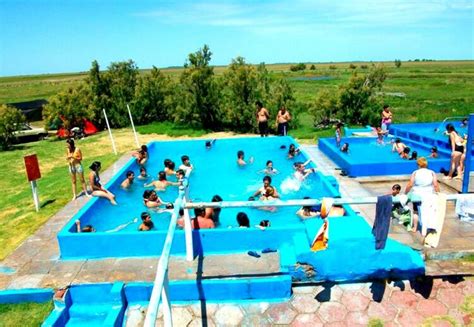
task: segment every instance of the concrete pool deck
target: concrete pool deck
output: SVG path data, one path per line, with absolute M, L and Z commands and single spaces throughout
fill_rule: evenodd
M 260 303 L 236 305 L 222 304 L 209 306 L 208 325 L 221 325 L 224 320 L 230 325 L 239 324 L 272 324 L 315 325 L 319 323 L 345 325 L 358 321 L 362 326 L 368 322 L 369 317 L 380 317 L 385 321 L 394 325 L 404 325 L 404 321 L 421 321 L 430 314 L 448 314 L 455 317 L 456 321 L 466 321 L 466 315 L 459 311 L 459 307 L 465 296 L 473 294 L 474 284 L 473 280 L 454 279 L 462 283 L 452 283 L 438 278 L 431 281 L 431 288 L 428 296 L 421 296 L 417 287 L 407 282 L 382 286 L 376 283 L 339 285 L 325 283 L 305 289 L 293 288 L 295 293 L 291 300 L 284 303 Z M 64 287 L 73 283 L 84 283 L 114 281 L 150 281 L 154 279 L 158 257 L 68 261 L 60 260 L 56 234 L 88 200 L 84 196 L 75 201 L 71 202 L 17 248 L 13 253 L 0 263 L 0 289 L 10 289 L 34 287 Z M 262 274 L 279 272 L 279 257 L 277 253 L 266 255 L 258 260 L 243 253 L 226 256 L 205 256 L 205 271 L 208 276 L 220 277 L 232 274 Z M 370 196 L 388 193 L 390 187 L 396 180 L 381 184 L 374 179 L 372 185 L 347 177 L 340 176 L 333 162 L 318 150 L 317 146 L 303 146 L 322 171 L 337 178 L 343 196 Z M 474 252 L 474 225 L 460 222 L 456 219 L 452 203 L 448 208 L 445 227 L 438 252 L 447 251 L 451 253 Z M 461 263 L 451 260 L 429 260 L 426 273 L 431 276 L 464 275 L 474 273 L 474 263 Z M 170 264 L 170 279 L 195 276 L 197 260 L 190 263 L 174 257 Z M 204 321 L 190 306 L 176 306 L 173 311 L 175 319 L 183 319 L 194 325 Z M 420 245 L 421 240 L 394 225 L 389 236 L 413 247 Z M 105 183 L 130 159 L 129 155 L 124 155 L 101 175 Z M 375 210 L 374 205 L 351 206 L 362 215 L 371 226 Z M 386 289 L 382 294 L 382 303 L 369 294 L 374 287 Z M 354 310 L 351 297 L 364 304 Z M 404 313 L 403 308 L 410 308 L 409 314 Z M 446 259 L 435 255 L 434 258 Z M 225 259 L 229 264 L 222 264 Z

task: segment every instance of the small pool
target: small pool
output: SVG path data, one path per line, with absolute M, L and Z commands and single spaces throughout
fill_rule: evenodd
M 392 151 L 392 144 L 390 143 L 394 138 L 387 138 L 383 145 L 377 143 L 376 138 L 370 137 L 356 137 L 352 138 L 343 138 L 340 144 L 349 143 L 349 154 L 343 153 L 336 146 L 334 138 L 320 139 L 319 144 L 321 151 L 334 161 L 339 167 L 347 172 L 349 176 L 354 177 L 369 176 L 392 175 L 410 174 L 418 168 L 416 162 L 417 161 L 401 159 L 397 153 Z M 449 169 L 450 157 L 450 153 L 446 150 L 439 150 L 439 157 L 436 159 L 428 159 L 429 163 L 429 168 L 437 172 L 442 168 Z M 429 157 L 431 145 L 426 145 L 409 139 L 401 138 L 402 142 L 409 146 L 412 151 L 417 151 L 419 157 L 423 156 Z

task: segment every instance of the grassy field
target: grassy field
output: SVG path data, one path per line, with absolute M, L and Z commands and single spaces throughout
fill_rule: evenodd
M 14 327 L 18 326 L 27 327 L 36 327 L 41 325 L 47 317 L 53 308 L 53 301 L 42 303 L 31 303 L 9 304 L 0 304 L 0 326 L 5 327 Z
M 18 146 L 10 151 L 0 153 L 0 187 L 3 191 L 3 195 L 0 199 L 0 237 L 2 244 L 0 251 L 0 260 L 10 253 L 27 237 L 33 233 L 72 198 L 70 183 L 65 158 L 65 142 L 52 139 Z M 393 107 L 395 122 L 420 121 L 438 121 L 448 116 L 465 115 L 472 111 L 474 103 L 474 61 L 455 61 L 451 62 L 404 62 L 400 69 L 395 68 L 392 63 L 386 63 L 388 75 L 383 92 L 402 92 L 406 94 L 405 98 L 387 97 L 387 102 Z M 310 103 L 316 96 L 318 91 L 325 88 L 335 89 L 349 78 L 352 71 L 349 67 L 349 63 L 334 64 L 337 69 L 329 69 L 330 64 L 316 64 L 316 69 L 297 73 L 289 72 L 289 64 L 269 65 L 272 74 L 287 77 L 294 88 L 296 97 L 299 102 Z M 70 86 L 76 85 L 85 78 L 85 74 L 60 74 L 54 75 L 25 76 L 0 78 L 0 103 L 29 100 L 46 97 Z M 78 142 L 84 154 L 84 168 L 94 160 L 102 161 L 104 169 L 118 159 L 112 152 L 106 133 L 101 133 Z M 184 136 L 197 137 L 201 136 L 210 137 L 206 131 L 193 129 L 168 123 L 155 123 L 145 126 L 138 126 L 137 129 L 142 135 L 139 140 L 144 143 L 157 138 Z M 31 197 L 31 192 L 24 173 L 23 156 L 30 153 L 38 153 L 43 177 L 38 183 L 42 207 L 39 213 L 35 212 Z M 315 130 L 310 114 L 301 113 L 299 128 L 291 130 L 290 134 L 304 143 L 312 143 L 316 138 L 335 135 L 333 129 Z M 130 130 L 115 130 L 120 155 L 135 148 Z M 316 81 L 299 81 L 292 78 L 303 76 L 329 76 L 333 79 Z M 164 69 L 167 74 L 177 77 L 181 69 Z M 225 67 L 216 67 L 216 73 L 221 74 Z

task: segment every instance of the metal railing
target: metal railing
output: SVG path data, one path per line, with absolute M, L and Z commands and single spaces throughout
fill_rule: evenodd
M 193 249 L 191 220 L 189 214 L 189 209 L 198 208 L 229 208 L 242 207 L 253 208 L 273 206 L 277 207 L 292 206 L 314 206 L 322 204 L 324 198 L 320 200 L 316 199 L 260 201 L 233 201 L 211 202 L 187 202 L 187 196 L 189 188 L 185 187 L 179 191 L 179 195 L 175 202 L 175 207 L 170 222 L 167 235 L 157 269 L 156 275 L 150 300 L 145 320 L 144 326 L 149 327 L 154 327 L 160 302 L 162 300 L 164 324 L 166 326 L 172 326 L 171 304 L 170 303 L 168 287 L 168 266 L 170 253 L 180 209 L 184 209 L 184 221 L 186 237 L 186 259 L 191 262 L 194 258 Z M 340 205 L 347 204 L 351 205 L 366 204 L 377 204 L 377 197 L 373 197 L 360 197 L 332 198 L 334 205 Z M 450 194 L 446 196 L 446 201 L 455 201 L 459 198 L 459 194 Z M 399 203 L 399 197 L 393 197 L 393 203 Z
M 464 116 L 453 116 L 451 117 L 446 117 L 442 122 L 436 129 L 435 127 L 435 131 L 436 133 L 440 131 L 443 127 L 446 122 L 446 121 L 455 119 L 457 120 L 467 118 Z

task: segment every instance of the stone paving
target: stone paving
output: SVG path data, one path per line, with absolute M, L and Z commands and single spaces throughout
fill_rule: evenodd
M 242 302 L 238 304 L 224 303 L 197 303 L 182 305 L 173 305 L 172 310 L 174 326 L 265 326 L 278 325 L 301 326 L 367 326 L 370 322 L 376 326 L 437 326 L 474 326 L 474 279 L 454 278 L 445 280 L 428 278 L 420 281 L 402 281 L 387 283 L 383 281 L 376 281 L 371 283 L 343 284 L 326 283 L 313 286 L 294 287 L 291 300 L 282 302 Z M 144 318 L 145 307 L 132 306 L 126 314 L 129 318 L 126 327 L 140 326 Z M 155 326 L 164 326 L 161 310 Z

